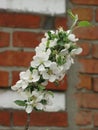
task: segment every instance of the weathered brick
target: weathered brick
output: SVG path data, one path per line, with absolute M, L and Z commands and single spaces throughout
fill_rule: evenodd
M 13 122 L 14 126 L 25 126 L 27 121 L 27 113 L 24 111 L 20 111 L 16 110 L 18 111 L 13 111 Z
M 92 79 L 90 75 L 86 75 L 82 74 L 84 75 L 80 74 L 79 77 L 80 81 L 78 85 L 77 84 L 77 88 L 80 88 L 78 89 L 83 88 L 90 90 L 92 89 Z
M 31 61 L 34 54 L 34 52 L 30 52 L 18 51 L 3 51 L 5 52 L 0 52 L 0 65 L 3 66 L 26 66 L 26 67 L 30 65 L 30 61 Z
M 78 44 L 82 49 L 83 49 L 81 54 L 79 55 L 82 56 L 86 56 L 90 54 L 90 44 L 88 43 L 84 43 L 86 42 Z
M 30 125 L 33 126 L 31 125 L 36 126 L 53 126 L 60 127 L 64 127 L 68 125 L 67 114 L 66 112 L 32 112 L 31 115 L 31 120 Z
M 78 38 L 82 39 L 91 40 L 98 40 L 98 26 L 91 26 L 89 27 L 81 27 L 75 30 L 74 32 Z
M 60 27 L 63 27 L 64 30 L 67 30 L 67 18 L 63 17 L 56 17 L 55 20 L 54 25 L 55 23 L 55 27 L 56 29 Z
M 13 27 L 18 28 L 16 27 L 20 28 L 18 27 L 23 28 L 39 28 L 40 27 L 41 17 L 39 15 L 29 14 L 25 13 L 27 14 L 23 13 L 14 13 L 0 12 L 0 26 L 7 27 Z
M 10 126 L 10 112 L 8 111 L 3 111 L 5 110 L 1 111 L 0 112 L 0 125 L 3 126 Z
M 90 125 L 92 122 L 92 113 L 89 111 L 81 111 L 77 113 L 76 116 L 76 120 L 75 120 L 77 125 Z
M 79 61 L 82 65 L 80 72 L 85 73 L 93 73 L 97 74 L 98 72 L 98 60 L 96 59 L 85 59 L 81 58 L 83 59 L 79 59 Z
M 6 32 L 0 32 L 0 47 L 5 47 L 9 46 L 10 38 L 10 34 Z
M 98 77 L 94 77 L 93 80 L 93 87 L 94 91 L 98 92 Z
M 92 47 L 92 55 L 94 58 L 98 58 L 98 44 L 93 44 Z
M 92 8 L 82 8 L 84 7 L 80 8 L 79 7 L 77 8 L 73 8 L 72 11 L 73 13 L 78 15 L 79 19 L 80 20 L 84 20 L 91 21 L 93 17 L 93 12 Z
M 98 127 L 98 112 L 95 112 L 94 115 L 94 126 Z
M 98 5 L 98 0 L 71 0 L 73 3 L 80 4 L 93 5 Z
M 0 87 L 8 87 L 9 83 L 9 73 L 5 71 L 1 71 L 0 69 Z
M 43 36 L 43 34 L 42 33 L 38 33 L 26 32 L 14 32 L 13 35 L 13 45 L 17 47 L 30 47 L 34 48 L 40 43 L 41 39 Z
M 84 108 L 97 109 L 98 109 L 98 94 L 94 93 L 77 93 L 76 96 L 77 103 L 79 107 Z

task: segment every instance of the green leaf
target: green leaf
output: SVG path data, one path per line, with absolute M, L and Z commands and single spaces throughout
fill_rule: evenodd
M 53 98 L 54 97 L 54 93 L 51 91 L 47 91 L 49 95 L 50 94 Z
M 33 67 L 31 67 L 28 69 L 32 72 L 33 71 Z
M 50 41 L 52 38 L 52 36 L 51 31 L 46 32 L 48 33 L 49 39 Z
M 57 59 L 57 62 L 60 66 L 62 63 L 62 59 L 60 55 Z
M 22 106 L 26 106 L 26 101 L 25 101 L 18 100 L 14 101 L 17 105 Z
M 51 37 L 51 32 L 49 31 L 47 32 L 50 37 Z
M 47 48 L 49 48 L 50 41 L 48 40 L 46 44 Z
M 45 89 L 45 86 L 41 85 L 38 85 L 39 90 L 41 91 Z
M 78 48 L 77 47 L 73 45 L 72 44 L 68 50 L 70 52 L 74 49 Z
M 66 43 L 62 41 L 64 40 L 58 40 L 57 43 L 57 45 L 64 46 L 65 44 Z
M 65 62 L 66 61 L 64 56 L 58 56 L 57 61 L 57 62 L 59 65 L 63 65 Z
M 90 25 L 92 24 L 87 21 L 80 21 L 78 24 L 79 27 L 83 27 L 92 26 Z

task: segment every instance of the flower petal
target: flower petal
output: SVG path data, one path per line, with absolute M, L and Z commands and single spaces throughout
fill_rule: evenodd
M 26 110 L 27 113 L 31 113 L 33 109 L 34 108 L 30 105 L 27 105 Z

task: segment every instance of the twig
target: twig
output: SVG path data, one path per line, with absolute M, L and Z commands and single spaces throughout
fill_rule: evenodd
M 30 122 L 30 114 L 31 113 L 27 114 L 27 120 L 25 128 L 25 130 L 29 130 Z

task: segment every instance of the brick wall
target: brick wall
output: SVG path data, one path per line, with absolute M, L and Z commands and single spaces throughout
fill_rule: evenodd
M 76 125 L 77 125 L 79 130 L 97 130 L 98 128 L 98 22 L 98 1 L 96 0 L 72 0 L 70 1 L 71 3 L 73 12 L 78 14 L 80 20 L 86 20 L 90 21 L 93 25 L 93 26 L 86 28 L 81 28 L 75 31 L 76 35 L 81 39 L 80 42 L 81 47 L 83 47 L 83 52 L 79 57 L 78 59 L 82 66 L 82 67 L 80 70 L 80 74 L 79 79 L 80 77 L 80 82 L 77 86 L 77 93 L 75 94 L 77 103 L 78 109 L 75 119 Z
M 66 77 L 61 87 L 56 88 L 52 86 L 54 85 L 49 85 L 48 89 L 52 89 L 55 91 L 60 91 L 64 92 L 67 87 L 67 82 L 70 82 L 68 87 L 67 94 L 67 111 L 54 112 L 50 113 L 46 112 L 47 113 L 39 112 L 33 112 L 31 115 L 31 121 L 30 125 L 36 130 L 43 130 L 47 128 L 47 127 L 52 130 L 97 130 L 98 128 L 98 40 L 98 10 L 97 8 L 98 4 L 98 0 L 67 0 L 67 8 L 71 8 L 73 12 L 79 15 L 79 20 L 88 20 L 95 25 L 88 28 L 80 28 L 75 31 L 76 35 L 80 38 L 79 46 L 83 48 L 82 54 L 78 57 L 78 61 L 82 66 L 80 70 L 78 69 L 76 63 L 72 70 L 73 73 L 68 72 L 71 76 L 71 80 L 67 81 Z M 49 29 L 55 29 L 60 26 L 63 26 L 65 30 L 67 29 L 70 24 L 70 21 L 66 14 L 56 15 L 55 16 L 31 13 L 22 13 L 5 11 L 1 11 L 0 14 L 0 90 L 9 90 L 11 85 L 15 83 L 19 79 L 18 75 L 20 71 L 24 70 L 28 67 L 34 53 L 34 49 L 38 44 L 43 36 L 43 33 Z M 26 122 L 27 116 L 24 111 L 9 109 L 0 109 L 0 130 L 17 129 L 25 128 L 23 127 Z M 79 75 L 76 81 L 74 75 L 76 75 L 75 70 L 77 70 Z M 73 82 L 77 82 L 74 85 Z M 70 88 L 70 84 L 72 84 L 71 86 Z

